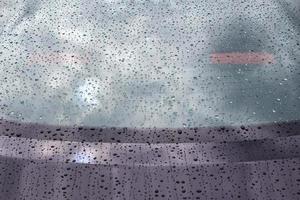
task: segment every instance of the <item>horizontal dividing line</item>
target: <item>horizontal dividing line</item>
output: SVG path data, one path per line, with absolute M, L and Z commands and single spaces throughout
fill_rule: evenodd
M 21 122 L 2 119 L 0 121 L 0 137 L 2 136 L 44 140 L 50 140 L 86 142 L 109 142 L 125 143 L 127 142 L 132 144 L 141 143 L 177 143 L 198 142 L 239 141 L 284 137 L 288 136 L 299 135 L 300 125 L 299 120 L 295 120 L 272 122 L 261 121 L 243 126 L 242 124 L 233 124 L 213 126 L 212 125 L 188 127 L 165 127 L 104 127 L 75 125 L 63 125 L 45 124 L 33 122 Z

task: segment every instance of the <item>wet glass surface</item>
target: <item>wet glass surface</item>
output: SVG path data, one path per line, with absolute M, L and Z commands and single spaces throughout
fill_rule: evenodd
M 191 127 L 250 124 L 278 121 L 298 120 L 300 111 L 299 72 L 299 8 L 297 3 L 272 1 L 195 1 L 94 1 L 87 3 L 71 0 L 50 2 L 46 1 L 2 1 L 1 50 L 0 65 L 2 69 L 1 78 L 1 114 L 3 118 L 20 121 L 65 125 L 72 125 L 132 127 Z M 219 54 L 219 60 L 212 58 L 213 54 Z
M 0 8 L 0 200 L 155 200 L 209 199 L 290 200 L 300 200 L 300 136 L 300 3 L 296 0 L 237 0 L 199 1 L 159 0 L 106 0 L 102 1 L 56 0 L 1 0 Z

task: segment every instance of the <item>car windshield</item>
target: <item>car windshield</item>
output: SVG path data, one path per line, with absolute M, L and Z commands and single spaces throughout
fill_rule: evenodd
M 192 127 L 251 124 L 300 120 L 300 79 L 299 60 L 300 56 L 299 35 L 299 4 L 292 1 L 254 1 L 250 3 L 239 1 L 207 1 L 197 4 L 192 1 L 177 2 L 172 0 L 164 1 L 98 1 L 87 4 L 78 1 L 72 1 L 34 3 L 29 1 L 15 5 L 13 1 L 1 2 L 1 8 L 10 11 L 0 17 L 1 25 L 0 68 L 1 66 L 0 83 L 1 117 L 9 120 L 57 125 L 81 125 L 103 127 Z

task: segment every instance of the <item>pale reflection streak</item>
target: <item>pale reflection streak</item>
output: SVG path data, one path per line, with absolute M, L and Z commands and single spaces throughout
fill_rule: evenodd
M 300 136 L 293 136 L 285 138 L 279 138 L 242 142 L 232 142 L 224 143 L 220 142 L 198 143 L 172 143 L 158 144 L 136 143 L 102 143 L 80 142 L 42 140 L 4 136 L 0 136 L 0 155 L 6 157 L 22 159 L 39 160 L 45 160 L 49 162 L 78 163 L 87 164 L 114 165 L 137 166 L 190 166 L 202 164 L 237 162 L 248 162 L 262 160 L 269 160 L 281 158 L 300 157 L 300 151 L 296 144 L 300 142 Z M 274 147 L 279 151 L 268 152 Z M 281 152 L 280 149 L 285 149 Z

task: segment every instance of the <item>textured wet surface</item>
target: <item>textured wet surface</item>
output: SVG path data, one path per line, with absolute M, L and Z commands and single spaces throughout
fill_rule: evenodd
M 299 79 L 299 4 L 279 1 L 170 1 L 91 1 L 87 3 L 75 0 L 63 1 L 11 1 L 1 1 L 1 29 L 0 64 L 2 71 L 0 79 L 1 114 L 4 118 L 26 122 L 33 122 L 64 125 L 74 125 L 132 127 L 191 127 L 225 125 L 235 125 L 299 119 L 300 104 Z M 219 64 L 212 61 L 210 56 L 216 53 L 243 53 L 249 60 L 249 53 L 271 56 L 275 62 Z
M 300 153 L 299 122 L 277 123 L 236 127 L 165 129 L 146 128 L 142 129 L 75 127 L 61 127 L 33 124 L 23 124 L 5 120 L 1 121 L 0 152 L 1 199 L 57 199 L 61 200 L 68 199 L 84 200 L 129 199 L 139 200 L 144 199 L 260 199 L 298 199 L 300 195 Z
M 300 200 L 300 65 L 300 4 L 295 0 L 249 0 L 190 1 L 164 0 L 106 0 L 102 1 L 56 0 L 51 1 L 37 0 L 2 0 L 0 7 L 0 200 L 174 200 L 193 199 L 217 200 L 221 199 L 262 200 Z

